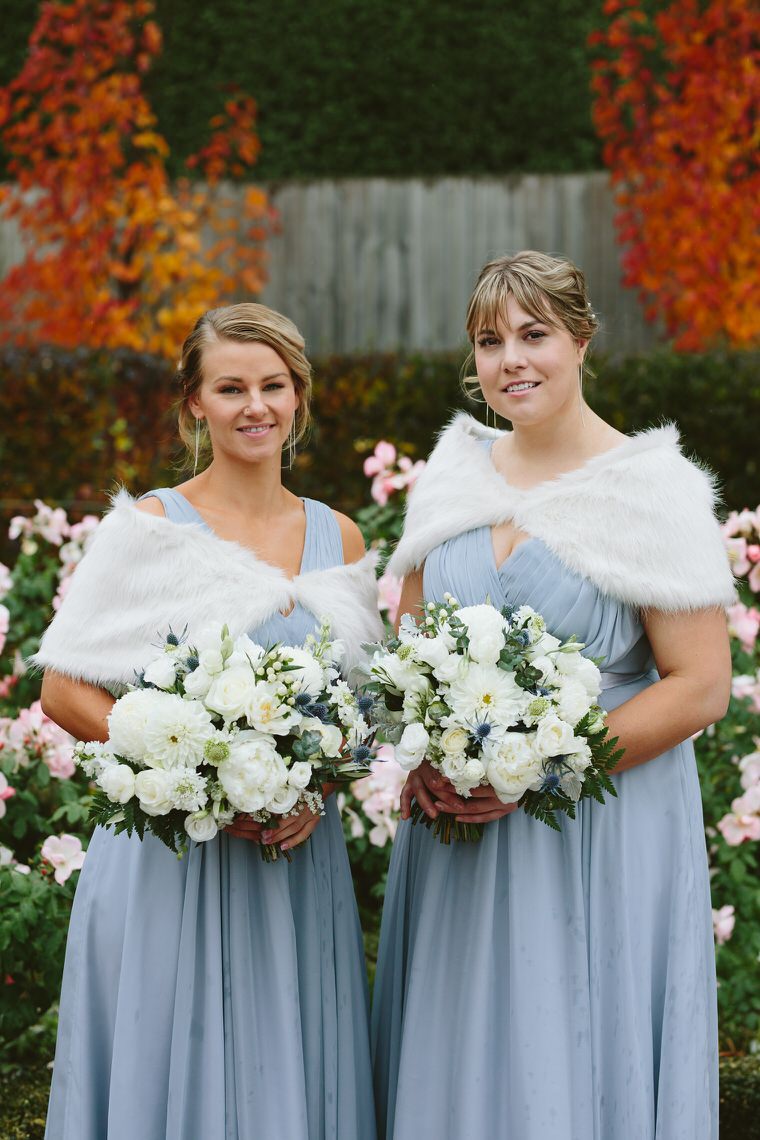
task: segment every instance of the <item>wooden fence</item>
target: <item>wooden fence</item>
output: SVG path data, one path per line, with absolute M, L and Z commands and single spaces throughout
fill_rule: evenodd
M 586 271 L 594 307 L 603 319 L 600 347 L 616 353 L 648 348 L 657 338 L 644 320 L 635 294 L 620 285 L 620 254 L 613 227 L 614 203 L 606 172 L 584 174 L 402 180 L 372 179 L 283 183 L 267 187 L 280 218 L 280 232 L 269 243 L 269 281 L 262 300 L 290 316 L 302 330 L 312 355 L 370 350 L 437 350 L 455 348 L 464 343 L 463 319 L 468 296 L 480 266 L 492 256 L 528 247 L 566 254 Z M 12 225 L 0 224 L 0 273 L 21 255 L 21 244 Z

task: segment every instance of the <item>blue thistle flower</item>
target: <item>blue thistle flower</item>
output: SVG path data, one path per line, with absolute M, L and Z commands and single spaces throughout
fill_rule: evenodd
M 482 743 L 490 734 L 492 730 L 492 726 L 486 720 L 474 726 L 471 730 L 471 734 L 477 741 Z
M 367 745 L 362 744 L 353 749 L 352 754 L 353 760 L 358 764 L 363 764 L 371 757 L 371 750 Z
M 178 646 L 180 643 L 179 639 L 176 634 L 170 631 L 166 637 L 166 643 L 174 647 Z
M 193 671 L 199 667 L 199 658 L 194 654 L 189 656 L 186 660 L 186 666 L 189 671 Z
M 363 716 L 371 712 L 375 702 L 373 697 L 368 695 L 360 695 L 357 700 L 358 709 Z
M 308 709 L 312 702 L 313 698 L 308 692 L 299 692 L 295 698 L 295 707 L 301 711 L 309 710 Z
M 558 775 L 552 772 L 547 775 L 542 785 L 541 791 L 550 793 L 555 791 L 559 785 L 560 779 Z
M 318 719 L 324 723 L 329 722 L 329 710 L 326 704 L 322 702 L 314 702 L 308 706 L 305 710 L 309 715 Z

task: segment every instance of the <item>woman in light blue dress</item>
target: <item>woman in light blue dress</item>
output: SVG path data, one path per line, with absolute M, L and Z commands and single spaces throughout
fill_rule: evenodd
M 181 860 L 150 834 L 142 841 L 97 828 L 90 843 L 75 897 L 68 942 L 46 1138 L 52 1140 L 239 1140 L 276 1136 L 284 1140 L 373 1140 L 375 1133 L 363 949 L 342 827 L 333 796 L 321 819 L 306 810 L 263 838 L 295 851 L 269 865 L 260 859 L 261 826 L 241 815 L 212 841 L 191 845 Z M 105 739 L 112 696 L 147 659 L 161 629 L 229 622 L 263 644 L 300 644 L 326 614 L 349 646 L 378 632 L 373 570 L 355 526 L 320 502 L 296 499 L 281 484 L 282 452 L 307 425 L 310 371 L 300 336 L 291 322 L 260 305 L 237 305 L 205 314 L 182 349 L 180 424 L 197 458 L 206 430 L 214 459 L 205 470 L 177 488 L 153 490 L 139 503 L 118 501 L 74 576 L 72 591 L 44 639 L 37 661 L 46 668 L 42 702 L 51 716 L 83 739 Z
M 394 845 L 384 907 L 373 1009 L 373 1048 L 380 1137 L 403 1140 L 716 1140 L 718 1127 L 716 994 L 708 869 L 692 735 L 724 714 L 731 669 L 723 607 L 734 591 L 712 510 L 712 489 L 706 475 L 681 456 L 672 427 L 624 438 L 585 405 L 580 384 L 583 357 L 596 325 L 581 273 L 566 261 L 530 251 L 486 265 L 469 306 L 468 323 L 482 395 L 494 411 L 512 422 L 512 432 L 495 432 L 461 416 L 444 433 L 410 501 L 406 527 L 391 567 L 406 577 L 400 615 L 449 592 L 462 604 L 528 605 L 544 615 L 550 633 L 585 641 L 585 654 L 602 660 L 602 703 L 626 753 L 614 778 L 618 798 L 580 803 L 575 821 L 562 817 L 559 834 L 482 788 L 467 802 L 426 763 L 410 775 L 401 802 L 406 819 L 413 795 L 431 818 L 444 810 L 486 824 L 481 842 L 444 845 L 421 825 L 401 822 Z

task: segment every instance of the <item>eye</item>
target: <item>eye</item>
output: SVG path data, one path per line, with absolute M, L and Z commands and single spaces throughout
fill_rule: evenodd
M 219 389 L 220 393 L 224 394 L 233 393 L 231 394 L 239 393 L 241 390 L 240 386 L 233 384 L 226 384 Z
M 526 339 L 529 340 L 536 341 L 545 338 L 547 334 L 543 330 L 534 329 L 527 332 Z
M 492 346 L 498 343 L 498 338 L 492 334 L 484 334 L 479 337 L 477 342 L 479 347 L 483 348 Z
M 282 389 L 286 386 L 281 382 L 272 381 L 266 385 L 264 390 L 277 390 Z

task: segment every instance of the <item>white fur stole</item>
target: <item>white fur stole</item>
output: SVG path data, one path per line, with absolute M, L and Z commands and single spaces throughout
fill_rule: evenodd
M 525 533 L 542 541 L 568 569 L 592 581 L 603 593 L 633 607 L 680 611 L 730 604 L 735 598 L 734 584 L 714 510 L 715 495 L 712 475 L 682 456 L 677 429 L 671 425 L 638 433 L 604 454 L 596 456 L 579 469 L 526 490 L 513 487 L 498 473 L 482 440 L 495 441 L 502 433 L 485 427 L 465 413 L 458 414 L 442 432 L 425 470 L 409 496 L 404 532 L 388 568 L 399 577 L 421 566 L 432 549 L 461 532 L 510 521 Z
M 258 559 L 250 550 L 206 531 L 200 524 L 181 524 L 137 510 L 130 494 L 121 490 L 93 536 L 86 553 L 75 572 L 68 593 L 47 630 L 31 664 L 115 690 L 130 682 L 157 652 L 161 639 L 170 627 L 178 634 L 187 626 L 189 637 L 210 625 L 227 623 L 233 636 L 252 629 L 279 611 L 286 612 L 298 601 L 318 619 L 329 618 L 332 635 L 345 643 L 347 671 L 358 665 L 365 655 L 361 645 L 382 637 L 382 624 L 379 616 L 373 553 L 355 563 L 307 572 L 291 580 L 281 570 Z

